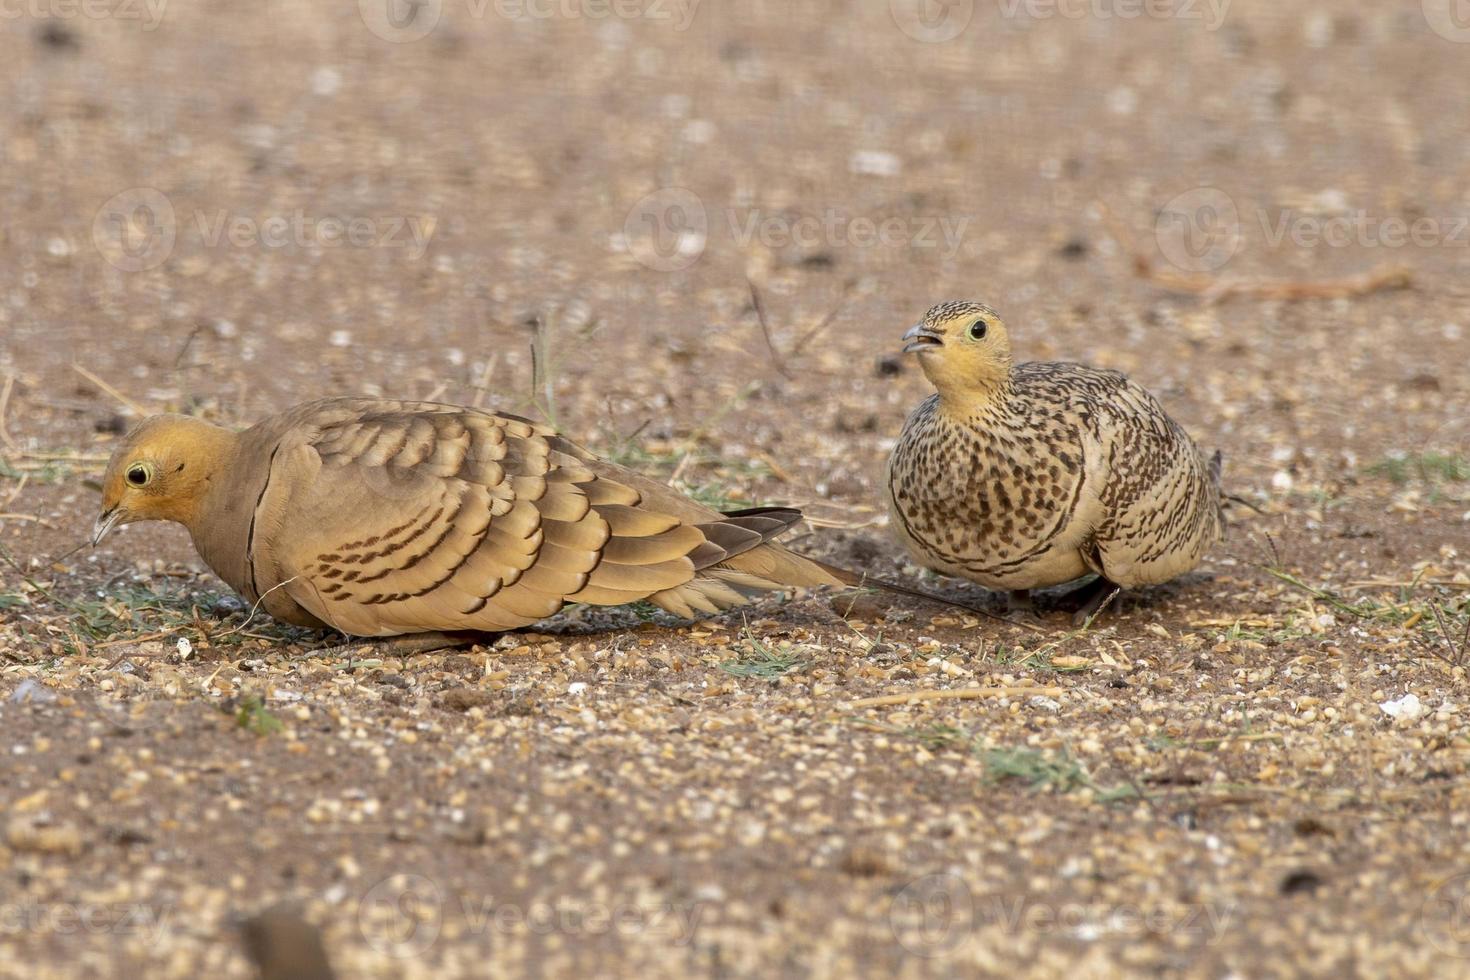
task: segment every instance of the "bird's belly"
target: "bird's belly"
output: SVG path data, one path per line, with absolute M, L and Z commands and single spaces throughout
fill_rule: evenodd
M 1078 519 L 1048 535 L 1050 514 L 1033 515 L 1031 523 L 1004 520 L 1004 515 L 994 514 L 992 520 L 982 520 L 960 508 L 928 508 L 908 494 L 902 499 L 890 491 L 889 502 L 891 520 L 898 537 L 918 562 L 939 573 L 967 579 L 988 588 L 1012 590 L 1044 587 L 1068 582 L 1087 575 L 1091 570 L 1082 557 L 1081 545 L 1087 534 Z
M 983 571 L 975 573 L 974 580 L 990 588 L 1014 590 L 1040 588 L 1066 583 L 1087 575 L 1090 570 L 1083 560 L 1081 550 L 1074 544 L 1062 544 L 1058 543 L 1017 566 L 989 574 Z

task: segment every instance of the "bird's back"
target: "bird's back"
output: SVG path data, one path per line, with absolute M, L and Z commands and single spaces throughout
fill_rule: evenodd
M 237 526 L 248 525 L 244 582 L 230 582 L 279 618 L 311 625 L 323 623 L 357 635 L 385 635 L 426 630 L 496 630 L 524 626 L 553 614 L 567 601 L 616 604 L 647 598 L 683 615 L 707 614 L 744 601 L 743 589 L 835 583 L 835 579 L 769 540 L 799 518 L 799 512 L 776 508 L 726 515 L 704 507 L 669 488 L 598 458 L 545 426 L 519 417 L 442 404 L 368 399 L 333 399 L 301 405 L 240 434 L 239 470 L 267 474 L 248 515 L 231 512 Z

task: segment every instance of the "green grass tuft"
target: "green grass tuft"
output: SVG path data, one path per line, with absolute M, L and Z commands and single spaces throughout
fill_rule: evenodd
M 243 699 L 235 715 L 236 724 L 240 727 L 262 737 L 278 733 L 284 730 L 284 724 L 267 710 L 262 699 L 256 695 L 250 695 Z
M 762 502 L 745 494 L 742 487 L 772 475 L 769 467 L 762 463 L 720 456 L 695 449 L 650 450 L 630 439 L 600 448 L 600 455 L 611 462 L 628 467 L 646 475 L 669 482 L 677 471 L 681 475 L 671 483 L 673 487 L 703 505 L 722 511 L 762 506 Z
M 980 756 L 985 766 L 987 778 L 994 782 L 1010 779 L 1020 779 L 1033 789 L 1048 788 L 1065 794 L 1079 788 L 1096 788 L 1082 765 L 1065 752 L 1055 755 L 1028 748 L 997 747 L 983 751 Z
M 774 680 L 782 676 L 809 667 L 811 662 L 802 650 L 792 648 L 790 644 L 784 643 L 774 646 L 750 635 L 748 630 L 742 638 L 743 649 L 739 657 L 719 664 L 719 669 L 733 676 Z

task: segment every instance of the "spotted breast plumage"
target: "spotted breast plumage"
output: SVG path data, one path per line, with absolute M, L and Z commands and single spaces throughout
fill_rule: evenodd
M 1208 458 L 1148 391 L 1118 372 L 1069 363 L 1036 362 L 1013 365 L 1006 327 L 994 310 L 977 302 L 936 305 L 904 338 L 937 391 L 910 415 L 889 461 L 887 495 L 893 527 L 917 560 L 936 571 L 1011 592 L 1023 603 L 1029 589 L 1065 583 L 1095 572 L 1099 577 L 1080 613 L 1091 613 L 1115 586 L 1132 587 L 1161 583 L 1194 568 L 1223 535 L 1219 452 Z

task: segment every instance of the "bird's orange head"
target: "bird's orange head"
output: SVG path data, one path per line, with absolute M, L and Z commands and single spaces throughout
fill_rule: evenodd
M 147 418 L 132 429 L 113 452 L 102 481 L 102 511 L 94 526 L 93 545 L 98 545 L 115 526 L 144 520 L 170 520 L 189 525 L 196 514 L 201 496 L 229 450 L 235 437 L 223 428 L 183 415 L 158 415 Z

